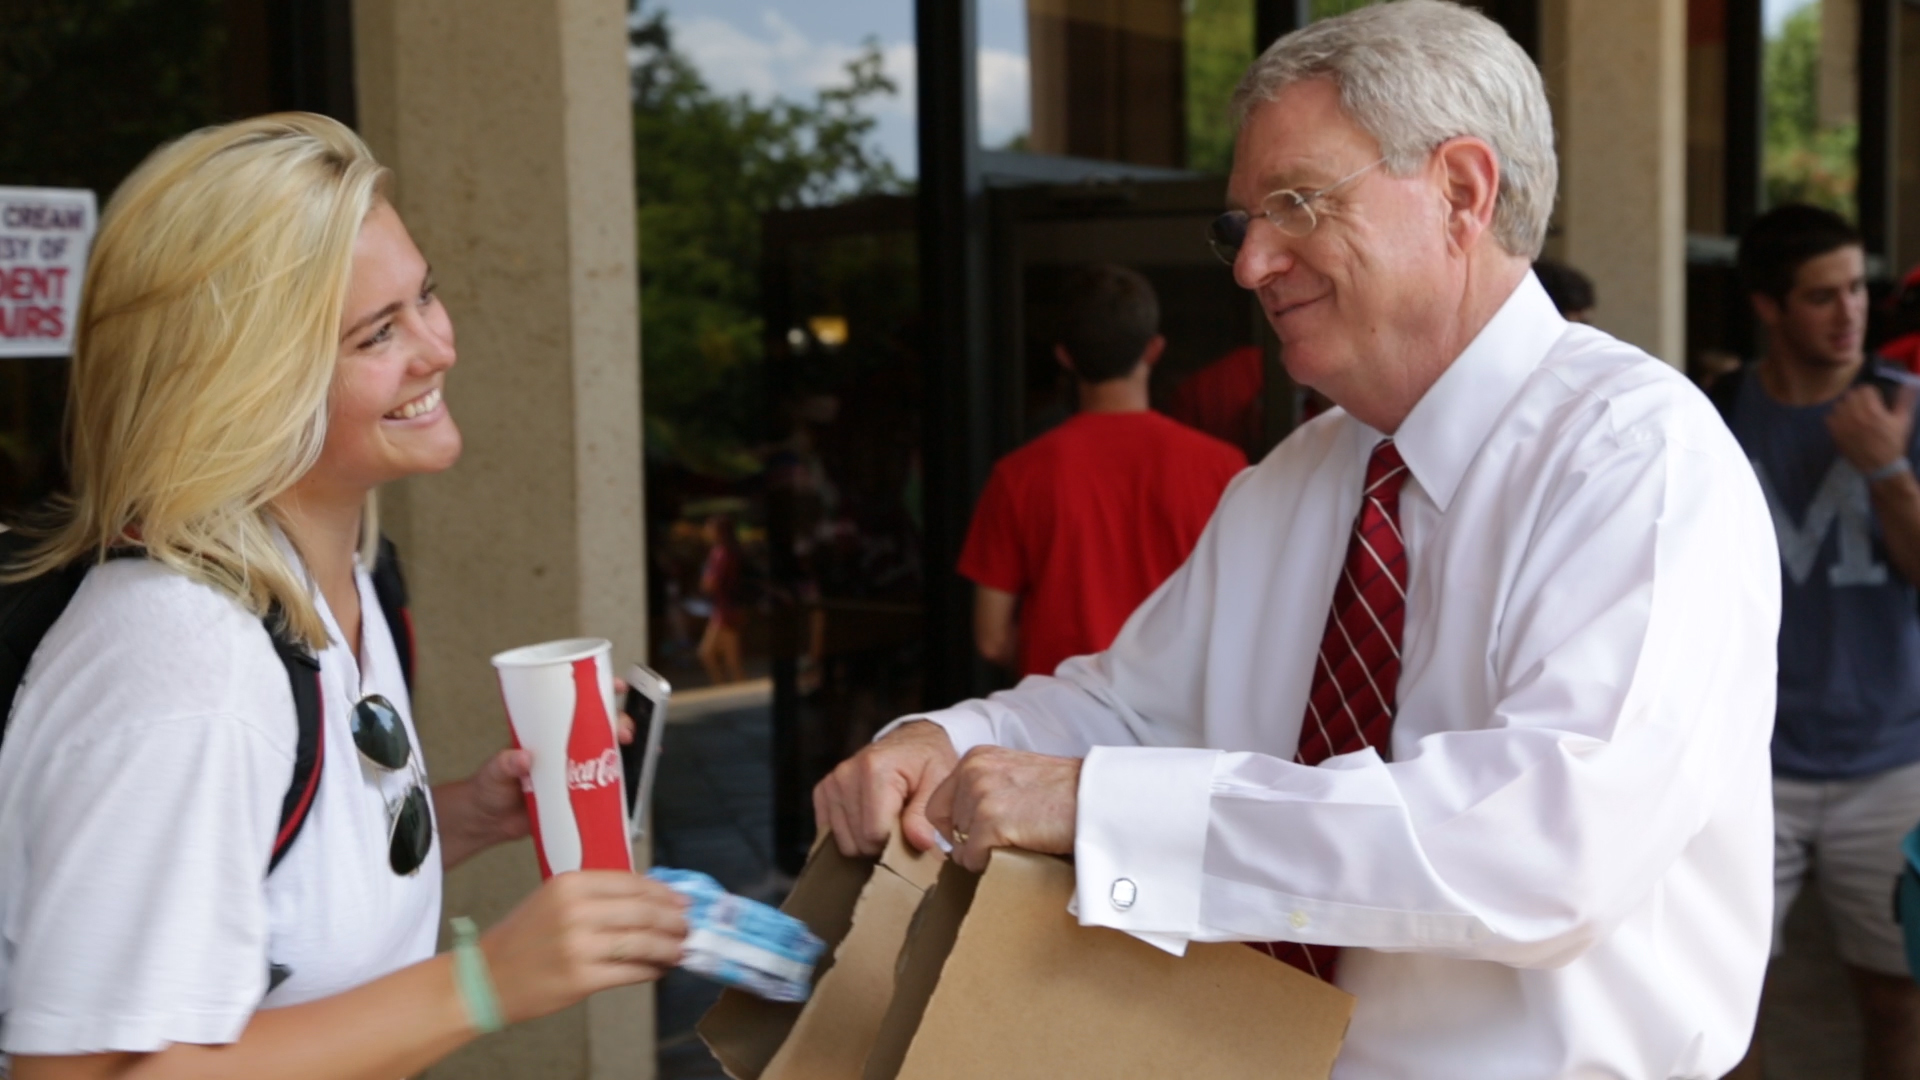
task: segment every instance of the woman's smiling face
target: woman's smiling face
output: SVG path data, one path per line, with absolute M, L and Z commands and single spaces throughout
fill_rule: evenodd
M 452 323 L 437 296 L 430 269 L 392 206 L 380 201 L 366 217 L 355 244 L 323 451 L 306 481 L 349 495 L 410 475 L 442 471 L 457 461 L 462 438 L 442 397 L 446 374 L 456 361 Z

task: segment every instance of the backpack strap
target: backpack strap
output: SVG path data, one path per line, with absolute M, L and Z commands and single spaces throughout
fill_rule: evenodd
M 23 581 L 0 585 L 0 737 L 4 736 L 6 722 L 34 651 L 72 600 L 93 564 L 85 560 Z M 292 781 L 283 801 L 267 873 L 271 873 L 301 831 L 317 792 L 323 766 L 322 712 L 318 661 L 304 650 L 284 640 L 272 630 L 279 613 L 274 610 L 262 623 L 287 671 L 297 718 L 296 754 Z M 0 567 L 15 565 L 34 542 L 15 529 L 0 530 Z M 137 557 L 139 549 L 127 548 L 109 551 L 108 558 Z
M 299 729 L 293 777 L 283 801 L 268 873 L 276 868 L 302 830 L 317 793 L 324 767 L 324 712 L 318 660 L 301 647 L 286 641 L 274 629 L 280 615 L 276 608 L 262 621 L 287 672 Z M 392 636 L 406 682 L 412 687 L 415 647 L 405 585 L 394 545 L 383 535 L 370 579 Z
M 75 595 L 89 567 L 83 563 L 18 582 L 0 585 L 0 738 L 4 737 L 6 722 L 10 718 L 12 705 L 35 649 Z M 16 565 L 34 542 L 16 529 L 0 530 L 0 567 Z
M 297 737 L 293 776 L 283 799 L 267 873 L 273 873 L 299 835 L 312 808 L 324 770 L 324 711 L 318 659 L 274 630 L 281 615 L 276 606 L 261 622 L 286 672 L 296 713 Z M 92 564 L 82 562 L 24 581 L 0 586 L 0 738 L 33 652 L 74 596 Z M 414 642 L 404 583 L 392 543 L 383 537 L 371 580 L 393 638 L 408 686 L 412 685 Z M 0 567 L 16 563 L 33 542 L 17 531 L 0 529 Z M 135 549 L 112 551 L 110 558 L 137 555 Z
M 404 678 L 410 691 L 413 687 L 416 647 L 405 582 L 401 572 L 396 549 L 390 539 L 383 535 L 379 540 L 376 561 L 371 573 L 372 584 L 395 645 Z
M 311 810 L 323 774 L 325 743 L 323 736 L 324 713 L 319 661 L 303 648 L 286 640 L 274 629 L 279 613 L 277 606 L 262 622 L 286 671 L 295 707 L 297 726 L 297 743 L 292 779 L 284 796 L 267 873 L 274 871 L 300 833 Z

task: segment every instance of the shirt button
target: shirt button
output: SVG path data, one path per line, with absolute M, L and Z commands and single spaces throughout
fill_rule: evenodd
M 1110 887 L 1110 901 L 1115 909 L 1124 911 L 1133 907 L 1138 895 L 1138 887 L 1131 879 L 1123 877 L 1115 880 Z
M 1309 924 L 1309 918 L 1305 912 L 1296 910 L 1290 914 L 1289 919 L 1291 925 L 1295 930 L 1303 929 Z

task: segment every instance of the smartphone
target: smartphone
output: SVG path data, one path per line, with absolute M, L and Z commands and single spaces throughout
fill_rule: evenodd
M 637 725 L 633 741 L 621 747 L 630 838 L 636 841 L 647 834 L 651 797 L 671 690 L 668 681 L 644 665 L 634 664 L 626 671 L 625 680 L 628 685 L 624 709 Z

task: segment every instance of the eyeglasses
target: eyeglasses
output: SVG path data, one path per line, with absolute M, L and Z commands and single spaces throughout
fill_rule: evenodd
M 425 777 L 412 748 L 405 724 L 393 704 L 379 694 L 368 694 L 352 708 L 352 734 L 357 751 L 374 766 L 392 773 L 411 766 L 412 782 L 403 796 L 387 802 L 390 868 L 398 875 L 407 876 L 417 872 L 432 848 L 434 831 L 431 809 L 423 781 Z
M 1347 185 L 1386 161 L 1384 157 L 1320 189 L 1308 191 L 1284 189 L 1273 192 L 1263 198 L 1259 207 L 1261 215 L 1288 236 L 1302 238 L 1312 233 L 1319 222 L 1312 206 L 1315 202 Z M 1208 241 L 1216 256 L 1229 265 L 1236 261 L 1251 222 L 1251 214 L 1243 210 L 1233 210 L 1222 214 L 1209 225 Z

